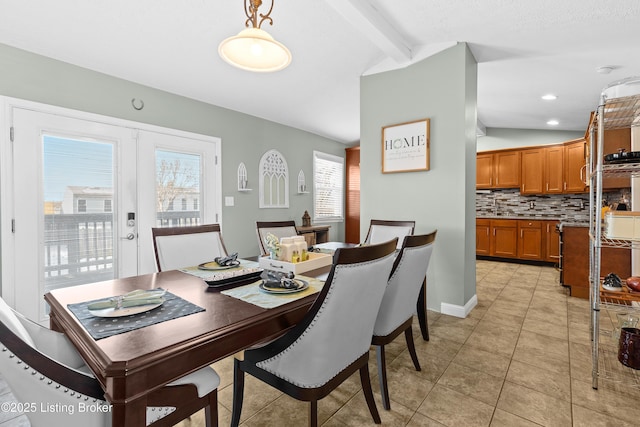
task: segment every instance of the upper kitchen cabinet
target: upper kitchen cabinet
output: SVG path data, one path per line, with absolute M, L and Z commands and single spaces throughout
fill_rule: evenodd
M 540 147 L 523 150 L 521 152 L 521 175 L 520 194 L 543 194 L 545 186 L 544 183 L 544 148 Z
M 580 193 L 588 190 L 586 173 L 587 159 L 587 154 L 586 141 L 583 139 L 579 139 L 565 144 L 564 149 L 564 155 L 565 159 L 564 166 L 564 173 L 565 177 L 564 188 L 564 192 L 569 193 Z
M 493 154 L 489 153 L 477 153 L 476 180 L 476 188 L 492 188 L 493 180 Z
M 619 129 L 605 129 L 604 133 L 603 148 L 603 154 L 605 155 L 619 152 L 623 150 L 627 152 L 631 151 L 631 128 L 621 128 Z M 631 186 L 630 181 L 630 177 L 603 177 L 603 181 L 602 186 L 603 190 L 607 190 L 624 188 L 628 188 Z M 590 136 L 589 130 L 592 126 L 594 118 L 594 114 L 592 111 L 591 115 L 589 125 L 585 134 L 586 145 L 589 146 Z M 595 156 L 592 156 L 594 166 L 596 161 Z
M 557 145 L 555 146 L 545 147 L 544 152 L 545 161 L 544 164 L 544 192 L 548 194 L 558 194 L 563 193 L 565 180 L 564 179 L 564 159 L 565 147 L 562 145 Z
M 504 150 L 500 151 L 479 153 L 477 155 L 476 187 L 480 189 L 485 188 L 518 188 L 520 185 L 520 154 L 519 150 Z

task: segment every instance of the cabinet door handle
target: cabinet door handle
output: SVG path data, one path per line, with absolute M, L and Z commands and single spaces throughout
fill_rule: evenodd
M 586 180 L 586 170 L 587 164 L 586 164 L 582 166 L 579 173 L 581 182 L 585 185 L 587 185 Z M 583 176 L 583 171 L 585 172 L 584 175 L 584 179 Z
M 547 183 L 546 186 L 546 191 L 550 190 L 549 189 L 549 183 Z

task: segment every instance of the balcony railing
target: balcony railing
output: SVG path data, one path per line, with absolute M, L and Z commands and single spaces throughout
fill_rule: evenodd
M 112 213 L 84 213 L 80 214 L 56 214 L 44 216 L 44 268 L 45 292 L 57 288 L 111 279 L 116 277 L 116 272 L 114 256 L 114 226 Z M 157 227 L 196 225 L 200 223 L 200 211 L 173 211 L 157 213 Z

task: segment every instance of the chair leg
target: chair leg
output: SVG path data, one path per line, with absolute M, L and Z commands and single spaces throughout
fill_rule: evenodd
M 209 403 L 207 407 L 205 407 L 205 421 L 206 427 L 218 427 L 218 409 L 217 394 L 217 390 L 214 390 L 209 396 Z
M 378 374 L 383 406 L 385 410 L 390 410 L 390 403 L 386 371 L 386 363 L 385 350 L 384 345 L 377 345 L 376 348 L 376 354 L 378 369 Z
M 240 421 L 240 417 L 242 409 L 243 402 L 244 380 L 244 373 L 240 366 L 240 361 L 234 358 L 234 381 L 232 413 L 231 427 L 238 427 Z
M 408 349 L 414 365 L 416 371 L 421 371 L 421 369 L 415 348 L 411 324 L 405 331 L 405 337 Z
M 318 423 L 317 410 L 317 400 L 312 400 L 311 402 L 310 400 L 309 419 L 309 427 L 317 427 Z
M 418 297 L 417 306 L 417 312 L 418 318 L 423 340 L 429 341 L 429 334 L 427 314 L 426 301 L 426 277 L 425 277 Z
M 368 364 L 364 364 L 360 369 L 360 374 L 361 382 L 365 398 L 369 409 L 373 419 L 376 424 L 381 424 L 381 419 L 377 410 L 374 398 L 369 375 Z

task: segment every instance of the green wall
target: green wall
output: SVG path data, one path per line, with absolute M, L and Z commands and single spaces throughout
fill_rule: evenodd
M 469 308 L 475 301 L 475 185 L 477 64 L 466 45 L 462 43 L 406 68 L 361 78 L 361 175 L 366 178 L 361 180 L 361 235 L 365 235 L 370 219 L 416 220 L 416 234 L 438 229 L 435 249 L 428 273 L 428 307 L 438 311 L 443 310 Z M 430 171 L 381 174 L 381 127 L 430 117 Z
M 312 194 L 298 195 L 296 191 L 298 171 L 304 171 L 309 186 L 312 182 L 312 152 L 316 150 L 344 157 L 344 144 L 293 128 L 124 80 L 0 44 L 0 95 L 19 98 L 89 112 L 222 138 L 222 196 L 234 196 L 235 207 L 222 207 L 222 229 L 227 248 L 244 256 L 258 255 L 258 249 L 255 228 L 255 220 L 294 220 L 299 224 L 306 209 L 313 216 Z M 258 209 L 258 166 L 261 156 L 270 149 L 276 149 L 285 156 L 289 167 L 290 209 Z M 243 161 L 248 169 L 249 185 L 255 191 L 244 193 L 237 192 L 237 166 Z M 344 240 L 344 223 L 331 223 L 330 239 Z M 137 111 L 131 105 L 132 98 L 144 100 L 144 109 Z M 247 97 L 251 94 L 237 94 Z
M 487 128 L 486 136 L 478 137 L 477 147 L 477 151 L 483 151 L 544 145 L 562 143 L 567 141 L 584 137 L 584 132 L 574 131 L 544 130 L 520 129 L 494 128 Z M 585 120 L 585 130 L 587 125 Z

